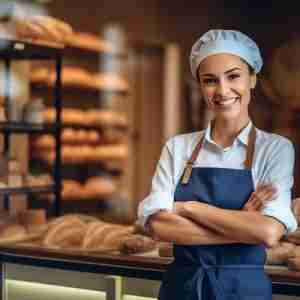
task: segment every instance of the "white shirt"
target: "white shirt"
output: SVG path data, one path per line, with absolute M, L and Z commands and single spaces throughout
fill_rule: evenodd
M 206 130 L 186 134 L 178 135 L 169 139 L 163 148 L 152 182 L 152 186 L 150 194 L 139 204 L 138 213 L 138 222 L 144 227 L 149 216 L 161 210 L 173 211 L 174 195 L 176 187 L 183 173 L 186 164 L 200 138 L 204 135 L 204 142 L 197 159 L 194 164 L 194 167 L 206 167 L 240 169 L 244 169 L 244 162 L 246 158 L 246 152 L 248 141 L 248 136 L 252 126 L 252 122 L 250 122 L 235 139 L 233 145 L 225 149 L 215 143 L 211 138 L 211 123 Z M 256 135 L 255 148 L 252 166 L 252 174 L 255 189 L 258 185 L 270 183 L 276 186 L 277 192 L 273 200 L 267 202 L 261 212 L 264 215 L 273 217 L 285 225 L 288 233 L 296 230 L 297 226 L 297 222 L 291 210 L 291 189 L 293 185 L 293 174 L 295 157 L 295 153 L 293 145 L 287 138 L 256 129 Z

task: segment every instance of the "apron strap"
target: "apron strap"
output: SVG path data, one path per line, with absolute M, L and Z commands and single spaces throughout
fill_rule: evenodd
M 251 130 L 249 134 L 248 141 L 246 157 L 245 164 L 244 162 L 245 169 L 251 170 L 252 166 L 253 159 L 255 147 L 256 134 L 256 130 L 253 124 Z
M 189 180 L 191 176 L 192 170 L 193 165 L 198 156 L 202 146 L 204 139 L 204 134 L 194 149 L 190 158 L 186 164 L 183 175 L 181 180 L 181 184 L 188 184 Z M 256 134 L 256 130 L 254 126 L 252 125 L 251 131 L 250 131 L 248 139 L 247 151 L 246 155 L 246 159 L 244 164 L 245 168 L 251 170 L 252 166 L 253 159 L 255 146 Z
M 194 163 L 198 156 L 202 146 L 202 144 L 204 140 L 204 135 L 203 135 L 200 140 L 197 144 L 192 153 L 192 154 L 185 167 L 184 173 L 181 182 L 183 184 L 187 184 L 190 178 L 192 172 L 192 168 Z

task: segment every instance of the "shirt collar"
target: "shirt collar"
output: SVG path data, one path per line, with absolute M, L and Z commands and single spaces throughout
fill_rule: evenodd
M 244 145 L 247 146 L 248 144 L 248 140 L 251 129 L 253 125 L 252 121 L 250 120 L 246 127 L 243 129 L 237 137 L 236 139 Z M 212 121 L 210 121 L 206 130 L 205 131 L 204 139 L 208 142 L 213 144 L 217 144 L 212 140 L 211 136 L 212 130 Z

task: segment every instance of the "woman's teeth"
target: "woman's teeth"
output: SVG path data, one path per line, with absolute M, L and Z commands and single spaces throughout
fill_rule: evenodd
M 238 99 L 238 97 L 234 98 L 228 99 L 227 100 L 215 101 L 215 103 L 216 105 L 226 107 L 224 106 L 229 106 L 235 103 Z

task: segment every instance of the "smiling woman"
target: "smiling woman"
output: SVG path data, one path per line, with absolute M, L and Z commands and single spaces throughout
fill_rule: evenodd
M 255 127 L 250 119 L 248 108 L 251 98 L 251 90 L 255 88 L 258 74 L 262 66 L 260 51 L 254 41 L 241 32 L 228 30 L 211 30 L 198 39 L 191 50 L 190 60 L 192 73 L 200 88 L 206 104 L 214 114 L 214 118 L 205 130 L 176 136 L 168 140 L 163 150 L 153 179 L 151 192 L 139 205 L 139 221 L 156 239 L 174 243 L 174 261 L 166 273 L 159 294 L 159 300 L 218 300 L 222 299 L 257 300 L 272 300 L 271 284 L 264 272 L 266 248 L 276 245 L 283 235 L 296 229 L 297 224 L 291 209 L 291 190 L 293 183 L 294 150 L 290 141 L 278 135 L 267 133 Z

